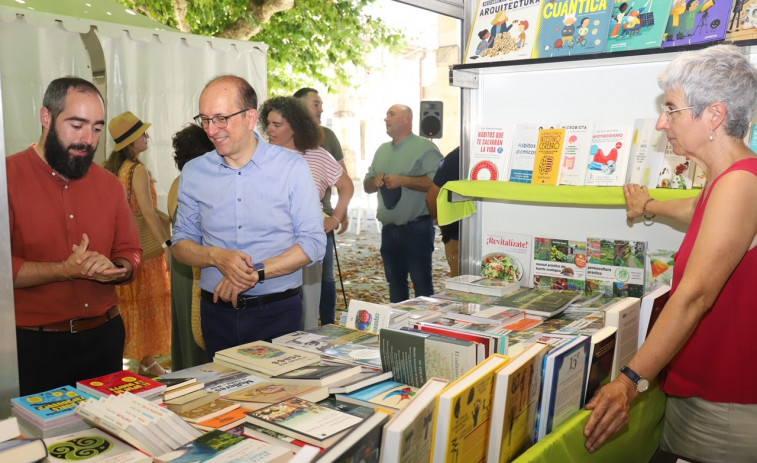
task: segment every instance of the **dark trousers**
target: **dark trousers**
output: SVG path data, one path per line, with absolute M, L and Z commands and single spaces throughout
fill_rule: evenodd
M 299 330 L 302 316 L 302 293 L 286 299 L 266 304 L 258 304 L 244 308 L 236 309 L 206 301 L 201 299 L 201 323 L 208 361 L 212 361 L 215 353 L 220 350 L 259 340 L 270 341 L 276 337 Z
M 75 386 L 76 382 L 118 371 L 123 368 L 123 356 L 125 341 L 125 329 L 123 320 L 119 315 L 97 328 L 73 334 L 66 332 L 44 332 L 16 329 L 19 371 L 20 395 L 22 396 L 52 389 L 65 385 Z
M 336 291 L 336 284 L 334 274 L 334 248 L 335 244 L 333 231 L 327 234 L 326 250 L 322 263 L 322 274 L 320 298 L 319 308 L 320 318 L 320 322 L 322 325 L 335 323 Z
M 389 284 L 390 302 L 399 302 L 409 299 L 409 287 L 407 278 L 409 274 L 414 286 L 415 297 L 422 296 L 429 296 L 433 294 L 432 261 L 432 256 L 434 248 L 434 229 L 433 220 L 430 217 L 401 226 L 393 225 L 383 225 L 381 232 L 382 236 L 381 249 L 386 278 Z

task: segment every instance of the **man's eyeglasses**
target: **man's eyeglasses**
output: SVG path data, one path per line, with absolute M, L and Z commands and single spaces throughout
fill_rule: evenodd
M 693 106 L 680 108 L 672 109 L 667 105 L 665 104 L 661 104 L 661 108 L 662 114 L 664 114 L 667 120 L 671 120 L 671 115 L 680 111 L 694 109 L 694 107 Z
M 193 118 L 196 124 L 200 126 L 204 129 L 207 129 L 211 121 L 218 128 L 225 128 L 228 124 L 228 120 L 234 116 L 241 114 L 249 110 L 250 109 L 245 109 L 229 115 L 216 115 L 211 118 L 198 115 Z

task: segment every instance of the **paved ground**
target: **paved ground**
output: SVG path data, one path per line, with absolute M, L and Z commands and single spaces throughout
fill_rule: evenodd
M 369 302 L 380 303 L 389 303 L 388 285 L 385 280 L 382 260 L 380 254 L 380 245 L 381 237 L 374 216 L 369 214 L 367 219 L 363 220 L 358 234 L 354 217 L 350 224 L 350 229 L 342 235 L 337 235 L 337 250 L 347 301 L 353 298 Z M 432 266 L 435 291 L 440 291 L 444 289 L 444 280 L 448 275 L 448 268 L 444 253 L 444 247 L 437 229 Z M 338 310 L 346 308 L 343 299 L 337 274 L 337 286 L 339 299 L 337 305 Z M 411 288 L 411 297 L 413 293 Z

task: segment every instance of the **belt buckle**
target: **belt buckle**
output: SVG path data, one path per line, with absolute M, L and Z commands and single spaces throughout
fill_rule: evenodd
M 70 332 L 71 334 L 75 334 L 79 332 L 75 328 L 75 324 L 79 321 L 83 320 L 83 318 L 75 318 L 77 319 L 73 319 L 69 320 Z
M 242 296 L 238 296 L 237 301 L 237 305 L 236 309 L 238 310 L 242 309 L 246 309 L 247 303 L 247 298 Z

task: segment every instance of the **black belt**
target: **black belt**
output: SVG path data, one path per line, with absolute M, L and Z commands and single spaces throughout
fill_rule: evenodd
M 201 298 L 203 301 L 226 307 L 239 309 L 244 308 L 251 307 L 255 305 L 266 304 L 282 300 L 298 295 L 301 291 L 301 287 L 295 287 L 281 292 L 255 296 L 241 296 L 237 298 L 237 307 L 233 307 L 232 303 L 222 300 L 220 297 L 217 302 L 213 302 L 213 293 L 205 290 L 201 290 Z
M 426 214 L 428 215 L 422 215 L 415 218 L 402 225 L 389 224 L 386 226 L 392 226 L 401 227 L 409 225 L 414 223 L 423 221 L 430 220 L 432 219 L 431 215 Z
M 117 306 L 113 306 L 103 315 L 93 317 L 73 319 L 42 326 L 18 326 L 17 329 L 25 330 L 47 332 L 65 332 L 76 333 L 90 330 L 98 327 L 121 315 Z

